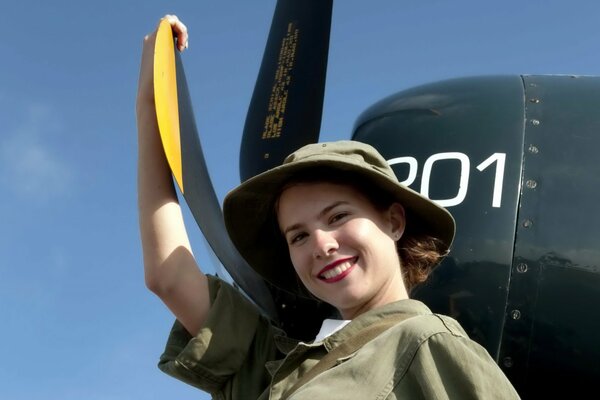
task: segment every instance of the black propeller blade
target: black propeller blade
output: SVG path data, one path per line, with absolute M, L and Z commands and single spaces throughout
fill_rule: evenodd
M 245 123 L 240 154 L 240 176 L 242 181 L 276 165 L 280 164 L 287 155 L 303 145 L 318 141 L 322 112 L 333 0 L 278 0 L 262 62 Z
M 259 73 L 245 123 L 240 152 L 240 177 L 242 181 L 281 163 L 286 156 L 301 146 L 318 141 L 322 114 L 333 0 L 278 0 Z M 332 307 L 319 301 L 283 291 L 271 285 L 272 297 L 277 307 L 279 324 L 290 336 L 306 340 L 314 339 L 323 318 L 333 315 L 335 311 Z

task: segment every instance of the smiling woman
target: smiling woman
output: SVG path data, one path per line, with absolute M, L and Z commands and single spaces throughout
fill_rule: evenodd
M 334 306 L 345 320 L 327 321 L 313 342 L 300 342 L 288 337 L 232 286 L 201 272 L 191 251 L 165 157 L 161 151 L 148 74 L 153 63 L 149 54 L 155 35 L 146 38 L 138 95 L 140 225 L 147 284 L 178 317 L 158 366 L 168 374 L 211 393 L 217 399 L 309 399 L 518 398 L 517 393 L 484 348 L 471 341 L 456 320 L 431 312 L 423 303 L 409 298 L 410 288 L 423 281 L 450 247 L 454 234 L 454 220 L 448 211 L 398 182 L 390 166 L 373 147 L 353 140 L 306 145 L 288 156 L 282 164 L 249 179 L 228 194 L 224 202 L 224 217 L 229 235 L 239 252 L 260 275 L 283 290 L 316 297 Z M 180 50 L 184 48 L 186 28 L 175 16 L 166 17 L 177 37 Z
M 404 227 L 404 214 L 402 206 L 395 202 L 388 210 L 379 211 L 368 200 L 352 187 L 327 183 L 297 184 L 285 190 L 281 195 L 278 211 L 278 220 L 287 239 L 291 261 L 297 274 L 304 285 L 312 294 L 337 308 L 345 319 L 351 319 L 377 306 L 408 298 L 402 279 L 399 259 L 393 243 L 401 237 Z
M 400 214 L 399 221 L 402 225 L 394 236 L 396 243 L 396 250 L 403 266 L 402 270 L 404 285 L 409 292 L 416 286 L 426 280 L 433 269 L 448 252 L 448 244 L 424 232 L 424 226 L 416 223 L 419 219 L 408 218 L 413 222 L 407 226 L 407 211 L 396 200 L 394 196 L 366 179 L 357 179 L 356 174 L 345 170 L 336 171 L 333 175 L 330 169 L 317 167 L 309 170 L 304 173 L 299 172 L 282 187 L 281 194 L 297 185 L 327 183 L 339 186 L 339 191 L 343 188 L 355 191 L 357 196 L 365 198 L 371 205 L 381 212 L 387 211 L 396 203 L 395 208 L 390 210 Z M 281 193 L 275 204 L 276 212 L 279 211 Z M 281 229 L 285 236 L 286 230 Z M 327 177 L 326 181 L 322 177 Z

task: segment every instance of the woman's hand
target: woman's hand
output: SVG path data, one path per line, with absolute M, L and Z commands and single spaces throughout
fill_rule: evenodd
M 143 46 L 141 65 L 138 87 L 137 102 L 137 108 L 150 106 L 154 107 L 153 70 L 154 50 L 158 26 L 156 30 L 145 36 Z M 181 52 L 188 48 L 189 43 L 189 39 L 187 27 L 181 22 L 177 16 L 173 15 L 165 15 L 160 21 L 167 20 L 171 26 L 177 45 L 177 49 Z
M 189 38 L 188 36 L 187 27 L 179 20 L 177 16 L 173 15 L 165 15 L 160 21 L 167 20 L 170 24 L 172 29 L 175 36 L 177 40 L 177 47 L 180 52 L 182 52 L 189 47 Z

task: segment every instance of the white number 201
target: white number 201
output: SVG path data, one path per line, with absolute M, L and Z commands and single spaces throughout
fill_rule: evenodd
M 446 152 L 432 155 L 425 162 L 423 167 L 420 193 L 429 198 L 430 179 L 434 164 L 438 161 L 443 160 L 458 160 L 460 163 L 460 174 L 459 187 L 455 197 L 447 199 L 431 199 L 443 207 L 448 207 L 458 205 L 462 203 L 467 195 L 470 172 L 470 159 L 466 154 L 458 152 Z M 506 157 L 506 153 L 494 153 L 475 168 L 481 172 L 496 162 L 496 170 L 494 181 L 492 199 L 492 207 L 498 208 L 501 207 L 502 193 Z M 403 157 L 399 157 L 388 160 L 389 165 L 401 164 L 404 163 L 409 165 L 409 172 L 407 178 L 400 182 L 407 186 L 411 185 L 416 179 L 418 170 L 418 162 L 414 157 L 407 156 Z

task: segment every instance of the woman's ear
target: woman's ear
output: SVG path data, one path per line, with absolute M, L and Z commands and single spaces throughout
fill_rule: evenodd
M 388 210 L 392 231 L 391 233 L 394 240 L 397 241 L 402 237 L 406 226 L 406 219 L 404 207 L 399 203 L 396 202 L 391 204 Z

